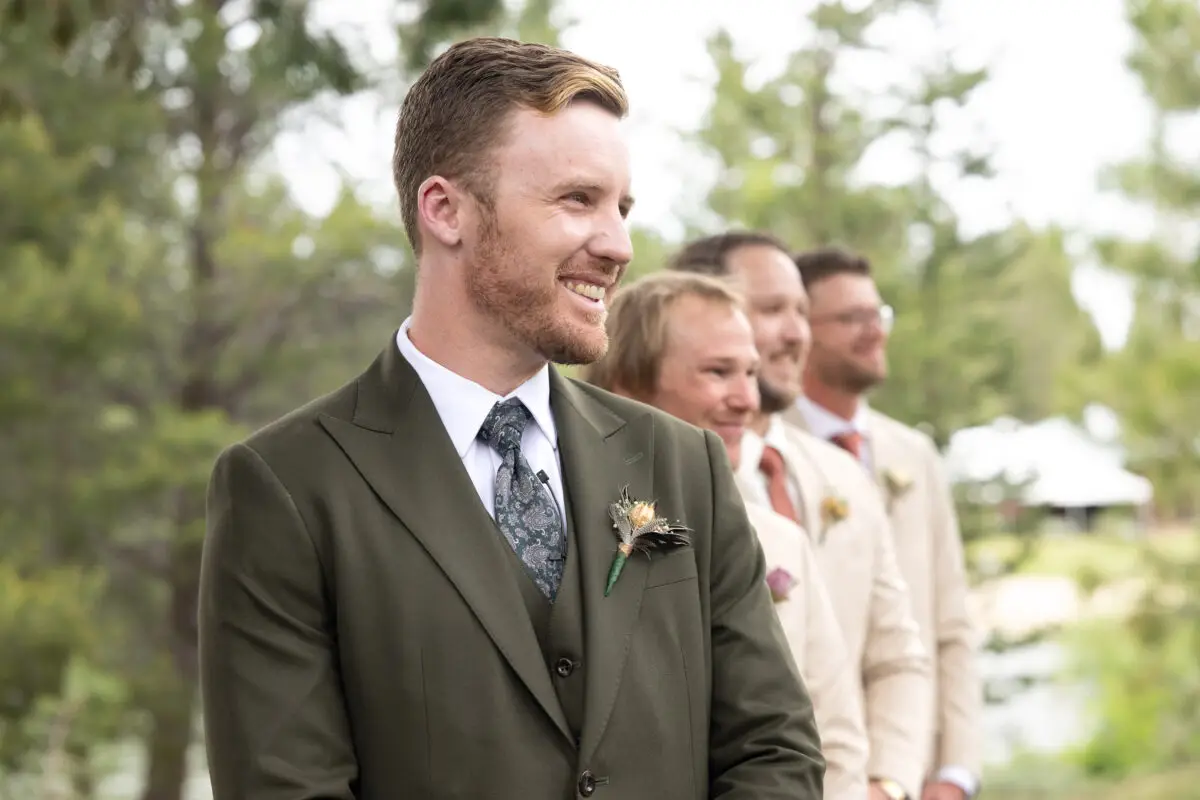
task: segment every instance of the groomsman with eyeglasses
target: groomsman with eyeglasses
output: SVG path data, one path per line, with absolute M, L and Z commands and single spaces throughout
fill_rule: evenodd
M 921 791 L 932 738 L 933 701 L 932 666 L 908 600 L 908 590 L 897 561 L 887 510 L 874 482 L 846 452 L 783 421 L 783 413 L 791 409 L 801 391 L 804 366 L 811 342 L 809 301 L 787 246 L 767 232 L 734 230 L 690 241 L 670 260 L 671 271 L 703 274 L 727 281 L 743 297 L 760 359 L 757 375 L 759 405 L 746 426 L 739 449 L 738 486 L 749 507 L 761 505 L 794 522 L 810 539 L 861 688 L 868 743 L 868 800 L 915 800 Z
M 794 259 L 809 297 L 812 344 L 803 377 L 803 393 L 783 416 L 787 421 L 848 451 L 875 478 L 886 500 L 896 542 L 896 551 L 926 648 L 933 657 L 936 698 L 932 756 L 921 800 L 964 800 L 978 793 L 981 768 L 982 686 L 976 663 L 975 634 L 967 611 L 968 589 L 962 544 L 949 485 L 937 447 L 927 435 L 872 408 L 865 397 L 887 377 L 886 347 L 893 321 L 893 310 L 883 303 L 866 258 L 835 248 L 823 248 L 801 253 Z

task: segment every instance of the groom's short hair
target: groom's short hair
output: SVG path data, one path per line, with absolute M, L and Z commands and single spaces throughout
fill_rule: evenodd
M 562 49 L 497 37 L 480 37 L 458 42 L 434 60 L 410 88 L 402 104 L 395 131 L 393 176 L 405 229 L 415 253 L 420 252 L 416 205 L 418 189 L 423 181 L 435 174 L 460 181 L 482 206 L 490 209 L 495 177 L 487 162 L 491 149 L 506 142 L 505 124 L 512 110 L 526 108 L 551 116 L 578 99 L 592 102 L 622 119 L 628 112 L 628 101 L 618 71 Z
M 667 349 L 669 323 L 674 306 L 684 297 L 692 297 L 744 311 L 743 299 L 727 282 L 710 276 L 695 273 L 664 271 L 651 274 L 631 283 L 618 291 L 609 307 L 606 325 L 609 343 L 605 356 L 584 368 L 584 379 L 601 388 L 643 400 L 652 397 L 657 388 L 661 366 Z

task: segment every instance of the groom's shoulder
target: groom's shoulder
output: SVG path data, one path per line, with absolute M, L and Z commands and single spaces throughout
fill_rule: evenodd
M 334 441 L 323 431 L 321 418 L 351 419 L 353 414 L 357 389 L 355 379 L 326 394 L 317 397 L 263 424 L 238 441 L 231 444 L 228 449 L 247 447 L 270 466 L 309 463 L 321 456 L 326 448 L 334 447 Z
M 654 434 L 655 452 L 660 453 L 680 450 L 700 456 L 708 452 L 709 444 L 704 430 L 645 403 L 618 395 L 578 379 L 568 378 L 567 383 L 589 401 L 601 405 L 615 416 L 627 422 L 647 418 Z

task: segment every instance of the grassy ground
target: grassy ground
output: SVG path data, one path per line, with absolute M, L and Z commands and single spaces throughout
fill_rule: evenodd
M 1038 541 L 1028 559 L 1020 563 L 1017 574 L 1075 577 L 1089 572 L 1103 582 L 1137 576 L 1142 568 L 1144 555 L 1147 551 L 1172 560 L 1200 558 L 1200 536 L 1193 529 L 1165 529 L 1152 533 L 1143 540 L 1132 540 L 1102 533 L 1090 535 L 1078 534 L 1046 536 Z M 996 536 L 973 542 L 969 548 L 973 559 L 1007 561 L 1021 550 L 1021 544 L 1011 536 Z
M 982 800 L 1200 800 L 1200 768 L 1193 767 L 1163 774 L 1130 779 L 1117 783 L 1062 781 L 1050 781 L 1038 788 L 1029 788 L 1032 779 L 1006 781 L 1002 779 L 990 783 L 981 796 Z
M 1173 561 L 1188 561 L 1200 558 L 1200 535 L 1196 529 L 1157 530 L 1144 539 L 1134 541 L 1111 534 L 1085 535 L 1052 535 L 1039 540 L 1028 559 L 1020 564 L 1016 574 L 1072 578 L 1088 577 L 1097 584 L 1149 576 L 1146 566 L 1147 554 Z M 1129 778 L 1118 782 L 1089 781 L 1079 776 L 1066 761 L 1053 759 L 1025 761 L 1019 759 L 1010 766 L 986 777 L 982 800 L 1200 800 L 1200 765 L 1160 774 Z M 1005 560 L 1021 550 L 1021 543 L 1009 537 L 998 536 L 971 543 L 971 551 L 974 558 Z

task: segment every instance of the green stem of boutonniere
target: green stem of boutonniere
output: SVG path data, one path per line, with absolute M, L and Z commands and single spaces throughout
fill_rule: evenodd
M 619 547 L 611 566 L 605 590 L 604 595 L 608 596 L 620 575 L 629 556 L 633 550 L 632 545 L 622 543 Z

